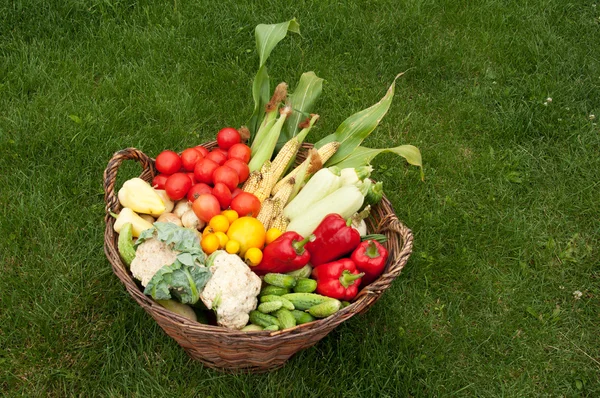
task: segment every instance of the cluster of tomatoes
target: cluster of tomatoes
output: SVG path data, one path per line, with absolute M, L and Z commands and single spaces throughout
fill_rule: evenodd
M 230 208 L 236 211 L 240 215 L 251 215 L 255 217 L 260 209 L 260 201 L 252 194 L 242 191 L 238 186 L 248 178 L 250 172 L 248 166 L 251 155 L 251 149 L 243 142 L 240 134 L 235 128 L 227 127 L 220 130 L 217 134 L 217 142 L 218 146 L 210 151 L 201 145 L 186 149 L 180 154 L 170 150 L 163 151 L 156 157 L 155 166 L 160 174 L 154 177 L 152 184 L 156 189 L 164 189 L 171 200 L 177 201 L 187 197 L 197 217 L 204 222 L 208 222 L 223 210 Z

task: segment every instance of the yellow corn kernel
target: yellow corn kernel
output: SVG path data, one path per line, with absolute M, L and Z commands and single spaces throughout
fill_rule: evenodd
M 296 178 L 292 177 L 289 179 L 287 179 L 285 184 L 274 194 L 273 199 L 279 199 L 284 207 L 288 202 L 291 195 L 292 194 L 295 183 L 295 179 Z
M 261 175 L 261 179 L 256 190 L 253 194 L 260 200 L 261 204 L 265 199 L 269 197 L 272 188 L 271 184 L 272 172 L 271 161 L 266 161 L 263 165 L 260 170 Z
M 293 137 L 293 138 L 286 142 L 279 152 L 276 157 L 272 163 L 271 168 L 272 172 L 273 186 L 279 180 L 287 167 L 290 161 L 295 155 L 300 147 L 300 143 L 297 137 Z
M 257 190 L 260 182 L 262 178 L 261 175 L 260 171 L 256 171 L 252 172 L 242 187 L 243 192 L 253 193 Z
M 262 203 L 260 211 L 256 218 L 262 223 L 266 230 L 268 229 L 271 222 L 274 208 L 274 203 L 273 199 L 269 198 Z

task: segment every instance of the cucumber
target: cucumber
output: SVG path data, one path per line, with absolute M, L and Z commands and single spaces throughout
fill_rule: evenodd
M 310 314 L 306 312 L 298 310 L 292 310 L 294 311 L 290 311 L 292 315 L 295 319 L 297 325 L 311 322 L 316 320 L 317 319 Z
M 298 280 L 296 285 L 293 289 L 295 293 L 312 293 L 316 290 L 317 286 L 317 284 L 316 280 L 306 278 L 302 278 Z
M 272 325 L 280 326 L 279 322 L 277 318 L 271 315 L 265 314 L 261 312 L 256 310 L 252 310 L 249 315 L 249 318 L 251 323 L 265 328 Z
M 253 324 L 249 324 L 240 330 L 241 331 L 247 332 L 254 331 L 262 331 L 263 329 L 263 327 L 258 325 Z
M 280 329 L 278 325 L 271 325 L 266 327 L 262 330 L 267 331 L 276 331 Z
M 342 304 L 342 308 L 344 308 L 350 305 L 351 303 L 347 301 L 343 301 L 341 302 Z
M 280 297 L 285 298 L 292 302 L 296 309 L 301 310 L 307 310 L 311 307 L 315 305 L 320 304 L 327 301 L 336 300 L 328 297 L 313 293 L 290 293 Z
M 283 296 L 271 295 L 266 295 L 268 296 L 264 296 L 260 297 L 261 304 L 262 303 L 270 302 L 274 301 L 278 301 L 282 303 L 282 307 L 290 311 L 295 309 L 295 308 L 292 302 L 291 303 L 288 299 L 281 297 Z
M 133 227 L 132 223 L 125 223 L 122 227 L 118 239 L 118 250 L 121 258 L 126 265 L 129 266 L 135 257 L 135 250 L 133 244 L 132 235 L 133 231 Z
M 309 308 L 308 312 L 313 316 L 317 318 L 325 318 L 335 313 L 341 309 L 342 304 L 339 300 L 334 299 L 315 305 Z
M 292 276 L 298 278 L 309 278 L 312 273 L 312 268 L 311 266 L 307 264 L 303 268 L 293 271 L 286 273 L 286 275 Z
M 273 273 L 267 273 L 263 279 L 267 284 L 283 288 L 293 288 L 296 284 L 297 281 L 295 277 L 283 274 Z
M 290 293 L 290 289 L 271 285 L 267 285 L 261 290 L 260 295 L 261 296 L 271 295 L 275 295 L 279 296 Z
M 257 310 L 265 314 L 273 312 L 279 309 L 284 305 L 281 301 L 271 301 L 269 302 L 265 302 L 259 305 Z
M 284 308 L 282 308 L 278 310 L 273 314 L 276 316 L 280 323 L 282 331 L 283 330 L 295 327 L 297 322 L 296 321 L 295 317 L 292 315 L 291 311 Z

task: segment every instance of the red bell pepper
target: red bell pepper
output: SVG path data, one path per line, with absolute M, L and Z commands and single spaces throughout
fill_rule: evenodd
M 347 257 L 336 261 L 319 265 L 313 269 L 312 276 L 317 282 L 316 292 L 322 295 L 340 300 L 344 300 L 348 301 L 353 299 L 357 294 L 361 279 L 364 273 L 359 273 L 353 261 Z
M 260 275 L 268 273 L 285 273 L 297 270 L 305 266 L 310 261 L 310 253 L 304 247 L 314 236 L 312 235 L 306 238 L 293 231 L 288 231 L 266 246 L 263 252 L 263 257 L 260 263 L 255 267 L 250 267 L 254 272 Z
M 310 252 L 311 260 L 311 265 L 316 266 L 341 258 L 350 253 L 360 244 L 360 233 L 355 229 L 351 227 L 351 219 L 346 220 L 338 214 L 333 213 L 326 216 L 314 232 L 315 240 L 306 244 L 306 250 Z
M 382 274 L 388 257 L 388 252 L 386 248 L 378 242 L 374 240 L 365 240 L 353 251 L 351 258 L 358 270 L 365 274 L 362 280 L 362 286 L 369 284 Z

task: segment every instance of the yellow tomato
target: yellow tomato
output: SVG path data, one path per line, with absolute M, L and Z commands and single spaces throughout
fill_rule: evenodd
M 225 216 L 228 220 L 230 224 L 234 221 L 239 218 L 239 217 L 238 213 L 234 210 L 230 209 L 226 210 L 224 210 L 221 214 Z
M 219 248 L 219 239 L 214 233 L 210 233 L 206 235 L 202 238 L 201 244 L 202 250 L 207 254 L 211 254 Z
M 202 233 L 202 235 L 203 237 L 209 234 L 211 234 L 215 232 L 213 228 L 209 226 L 206 226 Z
M 249 248 L 246 253 L 244 257 L 246 262 L 249 266 L 255 266 L 259 265 L 262 260 L 263 256 L 263 254 L 261 250 L 257 248 Z
M 239 218 L 232 223 L 227 231 L 227 235 L 230 240 L 236 240 L 240 245 L 240 255 L 243 256 L 249 248 L 257 248 L 262 249 L 265 242 L 265 230 L 263 225 L 260 221 L 253 217 L 244 216 Z
M 226 244 L 225 249 L 229 254 L 236 254 L 239 252 L 240 246 L 239 242 L 238 242 L 234 240 L 228 240 Z
M 270 228 L 266 233 L 265 241 L 267 245 L 268 244 L 269 244 L 275 240 L 280 236 L 282 235 L 282 231 L 276 228 Z
M 223 233 L 227 231 L 230 223 L 228 219 L 225 215 L 216 215 L 211 218 L 209 222 L 209 226 L 216 232 L 223 232 Z
M 218 231 L 219 232 L 215 232 L 215 237 L 216 235 L 219 240 L 219 248 L 221 249 L 225 248 L 226 244 L 228 241 L 229 240 L 227 236 L 224 232 Z

